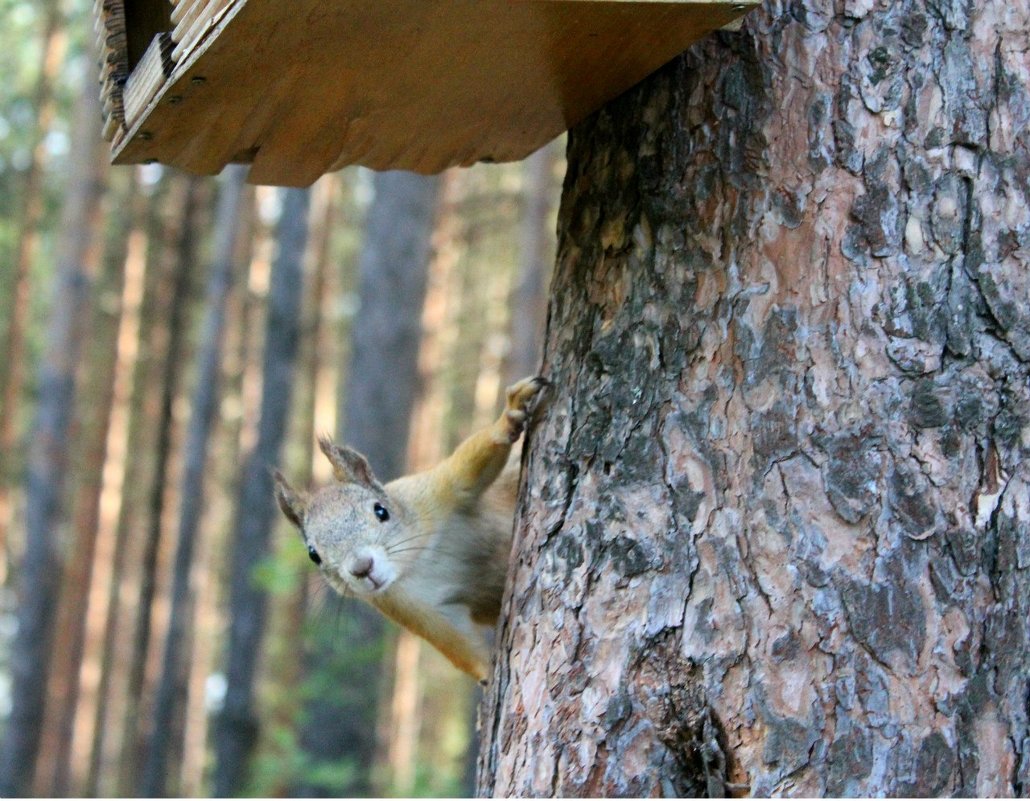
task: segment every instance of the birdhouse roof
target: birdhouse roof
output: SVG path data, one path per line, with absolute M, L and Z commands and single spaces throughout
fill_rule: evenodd
M 301 186 L 348 164 L 432 173 L 453 165 L 521 159 L 650 73 L 709 31 L 727 25 L 758 1 L 726 2 L 604 0 L 149 0 L 96 0 L 108 134 L 116 163 L 164 162 L 199 174 L 215 174 L 229 162 L 249 162 L 251 182 Z

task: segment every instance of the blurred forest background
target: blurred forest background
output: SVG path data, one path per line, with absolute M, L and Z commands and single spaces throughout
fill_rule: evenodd
M 90 3 L 83 0 L 0 1 L 0 319 L 0 644 L 0 794 L 73 795 L 466 795 L 472 792 L 477 687 L 429 648 L 354 602 L 334 598 L 322 584 L 296 534 L 273 508 L 268 468 L 279 465 L 297 484 L 328 482 L 328 465 L 311 449 L 317 432 L 329 432 L 365 451 L 382 478 L 427 466 L 496 414 L 505 383 L 537 369 L 563 159 L 556 142 L 519 164 L 482 166 L 430 178 L 347 169 L 300 191 L 248 186 L 242 168 L 230 167 L 219 178 L 195 178 L 156 166 L 109 168 L 101 125 Z

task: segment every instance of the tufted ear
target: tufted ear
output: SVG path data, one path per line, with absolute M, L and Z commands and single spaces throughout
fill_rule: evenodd
M 376 478 L 366 458 L 355 450 L 345 446 L 341 447 L 334 444 L 327 435 L 320 435 L 319 440 L 319 446 L 333 467 L 334 475 L 337 481 L 351 483 L 358 483 L 380 494 L 385 494 L 385 490 Z
M 289 521 L 299 528 L 303 528 L 303 523 L 307 510 L 308 500 L 305 494 L 294 490 L 280 472 L 276 469 L 273 473 L 275 497 L 280 508 Z

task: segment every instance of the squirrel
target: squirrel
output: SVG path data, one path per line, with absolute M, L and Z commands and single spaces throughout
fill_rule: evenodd
M 326 435 L 319 438 L 319 446 L 332 465 L 336 482 L 311 494 L 293 489 L 279 471 L 273 472 L 276 501 L 288 520 L 301 530 L 309 556 L 335 591 L 364 599 L 388 617 L 429 642 L 461 670 L 485 684 L 491 653 L 481 626 L 493 626 L 499 615 L 510 553 L 519 473 L 519 462 L 508 463 L 512 448 L 538 407 L 549 381 L 538 376 L 522 379 L 506 389 L 506 409 L 492 425 L 472 434 L 447 458 L 434 467 L 381 485 L 364 456 L 351 448 L 335 445 Z

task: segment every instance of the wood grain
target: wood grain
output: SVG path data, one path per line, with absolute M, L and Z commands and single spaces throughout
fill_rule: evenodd
M 755 2 L 654 2 L 573 0 L 312 0 L 241 0 L 229 5 L 188 53 L 114 149 L 116 164 L 155 160 L 201 174 L 215 173 L 232 161 L 252 162 L 250 182 L 300 186 L 309 184 L 323 173 L 350 164 L 433 173 L 454 165 L 521 159 L 653 71 L 697 39 L 737 18 Z

